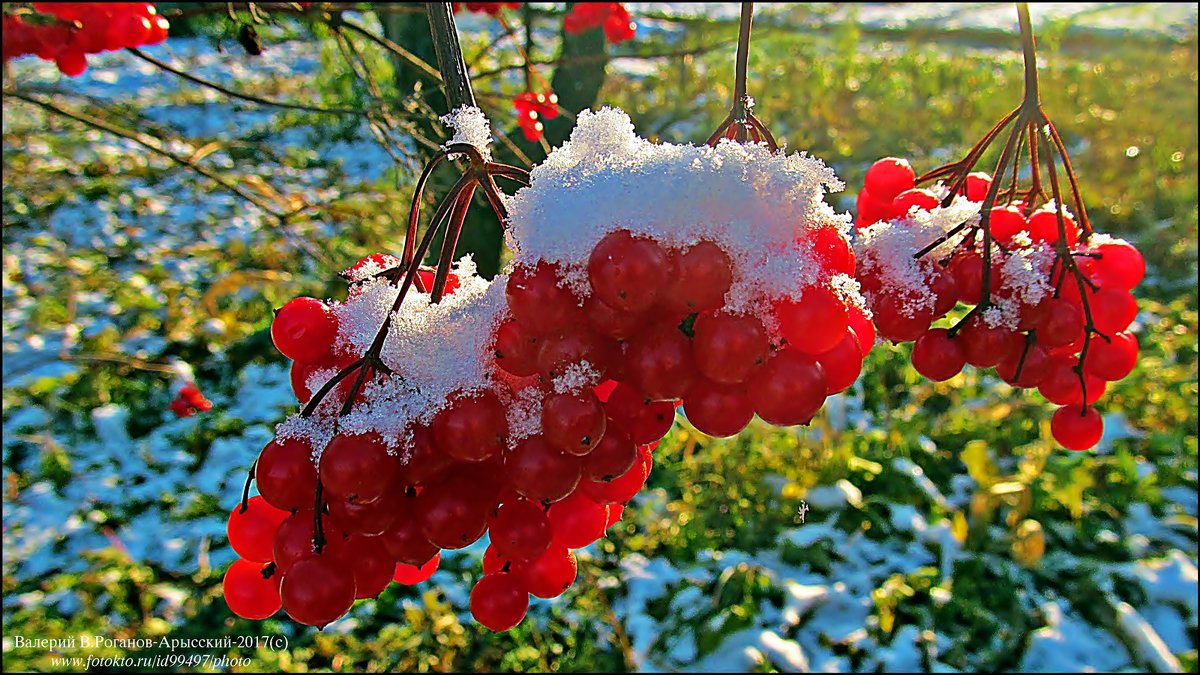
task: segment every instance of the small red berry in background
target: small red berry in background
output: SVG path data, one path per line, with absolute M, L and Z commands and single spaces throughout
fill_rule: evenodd
M 541 120 L 555 118 L 558 114 L 558 96 L 548 89 L 543 92 L 537 93 L 529 91 L 524 92 L 513 98 L 513 104 L 518 116 L 518 123 L 528 141 L 537 141 L 542 138 L 544 127 Z
M 575 34 L 602 27 L 608 41 L 615 44 L 631 39 L 635 36 L 637 27 L 624 3 L 576 3 L 564 19 L 564 31 Z
M 193 415 L 197 412 L 206 412 L 212 409 L 212 402 L 207 399 L 193 382 L 186 382 L 179 390 L 175 399 L 169 404 L 172 411 L 179 417 L 188 417 Z

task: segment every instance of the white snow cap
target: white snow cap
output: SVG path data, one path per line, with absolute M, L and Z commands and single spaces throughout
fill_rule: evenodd
M 463 106 L 456 109 L 449 114 L 441 117 L 441 121 L 454 130 L 454 135 L 443 148 L 451 144 L 461 143 L 471 145 L 480 150 L 486 160 L 492 160 L 490 147 L 492 140 L 492 135 L 490 122 L 482 110 L 476 107 Z
M 455 292 L 444 297 L 440 303 L 432 303 L 429 295 L 411 289 L 398 310 L 390 315 L 391 326 L 380 357 L 397 376 L 368 380 L 365 385 L 367 403 L 356 404 L 349 414 L 338 419 L 338 430 L 351 434 L 377 431 L 392 448 L 402 448 L 408 444 L 411 423 L 428 424 L 436 413 L 446 407 L 453 393 L 478 391 L 493 384 L 490 347 L 496 326 L 507 310 L 504 294 L 506 276 L 488 281 L 476 275 L 476 267 L 468 255 L 453 266 L 460 283 Z M 382 279 L 365 281 L 356 294 L 343 303 L 329 302 L 339 321 L 339 332 L 335 348 L 341 353 L 365 354 L 395 300 L 399 289 Z M 340 395 L 332 394 L 321 403 L 313 421 L 301 421 L 297 414 L 282 423 L 277 431 L 283 437 L 305 437 L 318 449 L 325 445 L 333 432 L 332 426 L 314 419 L 332 416 L 341 405 Z M 338 371 L 332 368 L 314 372 L 307 383 L 314 392 Z
M 507 238 L 517 264 L 534 264 L 541 260 L 560 263 L 565 271 L 564 283 L 586 296 L 588 287 L 578 279 L 594 246 L 609 232 L 625 229 L 636 235 L 646 235 L 665 246 L 685 248 L 707 239 L 719 244 L 734 262 L 734 280 L 726 306 L 734 313 L 761 312 L 764 300 L 784 297 L 799 298 L 807 287 L 831 280 L 803 235 L 807 231 L 834 226 L 844 237 L 851 227 L 849 215 L 836 213 L 823 199 L 827 192 L 845 188 L 829 166 L 804 153 L 771 152 L 764 144 L 742 144 L 725 140 L 715 146 L 653 143 L 637 135 L 628 114 L 613 108 L 581 112 L 571 137 L 531 172 L 531 184 L 509 200 L 510 222 Z M 852 303 L 861 305 L 856 284 L 847 276 L 833 284 Z

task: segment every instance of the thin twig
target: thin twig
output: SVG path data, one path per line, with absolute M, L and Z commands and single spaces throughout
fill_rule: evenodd
M 366 116 L 368 111 L 343 108 L 330 108 L 318 106 L 271 100 L 237 91 L 211 81 L 203 79 L 179 69 L 148 55 L 136 48 L 125 49 L 137 57 L 154 65 L 165 71 L 191 82 L 220 92 L 230 97 L 262 105 L 325 114 Z

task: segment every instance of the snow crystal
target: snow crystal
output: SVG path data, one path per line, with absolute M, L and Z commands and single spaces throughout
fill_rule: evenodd
M 531 185 L 518 191 L 510 201 L 510 227 L 506 234 L 516 265 L 531 265 L 543 261 L 561 264 L 564 284 L 585 297 L 590 293 L 584 268 L 592 250 L 607 233 L 622 229 L 651 238 L 665 246 L 682 249 L 703 241 L 714 241 L 731 256 L 734 268 L 733 281 L 725 307 L 733 313 L 753 313 L 767 321 L 768 298 L 801 298 L 805 289 L 831 280 L 805 234 L 830 226 L 845 236 L 851 227 L 849 215 L 836 213 L 823 199 L 827 193 L 844 187 L 833 171 L 819 160 L 802 153 L 771 152 L 763 145 L 720 141 L 717 146 L 656 144 L 637 136 L 630 118 L 621 110 L 582 111 L 570 139 L 554 151 L 531 174 Z M 835 281 L 835 288 L 850 301 L 861 306 L 857 285 L 849 277 Z
M 567 365 L 563 370 L 563 374 L 552 381 L 553 390 L 559 394 L 573 394 L 578 393 L 586 387 L 597 385 L 600 379 L 598 371 L 586 360 L 579 363 Z
M 506 278 L 502 276 L 491 282 L 474 275 L 474 264 L 467 258 L 454 267 L 460 283 L 458 289 L 437 303 L 431 302 L 429 295 L 410 290 L 398 310 L 390 315 L 390 328 L 381 353 L 382 362 L 394 373 L 368 384 L 368 404 L 361 404 L 339 420 L 339 428 L 352 433 L 376 431 L 393 447 L 399 443 L 412 423 L 428 424 L 456 392 L 471 393 L 487 388 L 492 382 L 489 371 L 491 362 L 489 346 L 496 325 L 505 311 L 504 291 Z M 348 320 L 340 323 L 339 344 L 346 344 L 354 354 L 366 353 L 394 300 L 397 291 L 385 282 L 366 282 L 361 294 L 337 308 L 339 319 L 345 316 Z
M 904 301 L 899 308 L 909 317 L 922 310 L 932 310 L 936 299 L 928 281 L 934 270 L 934 262 L 949 255 L 961 241 L 961 236 L 952 236 L 918 260 L 912 257 L 925 246 L 942 237 L 964 222 L 976 222 L 979 218 L 980 203 L 957 197 L 949 206 L 936 208 L 931 211 L 914 210 L 904 217 L 879 222 L 861 230 L 855 244 L 856 252 L 864 273 L 882 279 L 884 287 Z
M 449 114 L 441 117 L 442 122 L 454 129 L 454 135 L 444 147 L 454 144 L 465 144 L 473 146 L 478 149 L 486 160 L 492 160 L 490 146 L 492 139 L 491 125 L 485 114 L 478 107 L 464 106 L 456 109 Z
M 537 435 L 542 430 L 541 421 L 543 394 L 542 390 L 536 386 L 529 386 L 519 390 L 512 404 L 507 407 L 507 420 L 509 428 L 508 442 L 510 448 L 515 446 L 523 439 Z

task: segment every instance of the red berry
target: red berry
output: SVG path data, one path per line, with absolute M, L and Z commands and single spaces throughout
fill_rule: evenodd
M 674 277 L 670 277 L 660 296 L 660 302 L 669 310 L 690 314 L 716 309 L 724 304 L 724 298 L 732 283 L 732 262 L 726 253 L 714 242 L 703 241 L 684 251 L 670 251 L 667 268 L 676 270 Z
M 161 16 L 155 16 L 150 19 L 151 25 L 151 30 L 143 45 L 154 45 L 162 43 L 168 37 L 170 24 L 168 20 Z
M 607 481 L 622 475 L 631 467 L 638 457 L 637 447 L 625 431 L 615 425 L 609 426 L 599 444 L 586 457 L 583 462 L 583 469 L 586 477 L 598 481 Z
M 584 302 L 584 309 L 589 325 L 599 334 L 615 339 L 626 340 L 634 335 L 645 326 L 644 314 L 618 310 L 608 306 L 593 295 Z
M 515 376 L 522 377 L 533 375 L 537 372 L 536 358 L 540 340 L 535 336 L 527 334 L 520 323 L 510 320 L 499 325 L 496 330 L 496 336 L 493 348 L 496 364 L 505 371 Z
M 510 276 L 506 285 L 506 294 L 512 315 L 532 335 L 542 335 L 582 324 L 582 317 L 579 300 L 570 289 L 560 284 L 560 269 L 558 265 L 542 262 L 531 268 L 522 266 L 515 269 Z
M 1012 205 L 993 207 L 988 216 L 988 226 L 993 238 L 1002 245 L 1009 245 L 1016 234 L 1029 229 L 1029 224 L 1020 209 Z
M 398 469 L 398 458 L 388 454 L 387 447 L 377 432 L 358 435 L 340 433 L 331 440 L 322 453 L 319 464 L 319 475 L 323 488 L 332 499 L 345 499 L 365 503 L 374 501 L 380 497 L 393 481 Z
M 1046 350 L 1039 344 L 1033 343 L 1026 348 L 1022 346 L 1012 350 L 997 366 L 997 372 L 1004 381 L 1011 385 L 1023 388 L 1031 388 L 1039 386 L 1047 377 L 1050 363 L 1050 358 Z M 1017 371 L 1019 365 L 1020 371 L 1019 378 Z
M 553 534 L 551 522 L 541 504 L 525 500 L 517 500 L 503 503 L 489 519 L 489 531 L 492 545 L 499 555 L 514 561 L 525 561 L 537 559 L 549 548 Z
M 1136 337 L 1129 333 L 1115 333 L 1110 336 L 1112 342 L 1108 342 L 1101 338 L 1093 335 L 1084 362 L 1085 373 L 1108 381 L 1122 380 L 1136 367 L 1138 354 L 1138 343 Z
M 250 620 L 262 620 L 274 615 L 281 607 L 280 593 L 277 584 L 277 573 L 271 577 L 263 577 L 264 564 L 238 559 L 233 562 L 227 570 L 223 579 L 223 594 L 227 604 L 236 615 Z
M 509 482 L 516 491 L 530 500 L 550 502 L 559 500 L 570 494 L 579 483 L 581 472 L 580 460 L 553 447 L 542 436 L 534 436 L 522 440 L 515 448 L 505 453 L 504 460 L 505 471 Z
M 1032 214 L 1027 222 L 1031 240 L 1035 243 L 1044 242 L 1054 244 L 1060 239 L 1058 215 L 1057 211 L 1043 209 Z M 1078 240 L 1080 234 L 1078 226 L 1075 221 L 1063 214 L 1063 224 L 1066 234 L 1066 242 L 1068 246 L 1073 246 Z
M 901 298 L 895 293 L 885 292 L 875 296 L 872 308 L 875 326 L 880 336 L 893 342 L 903 342 L 915 340 L 928 330 L 933 318 L 933 311 L 923 306 L 917 306 Z
M 251 562 L 267 563 L 273 561 L 273 542 L 275 534 L 281 524 L 290 514 L 286 511 L 275 508 L 259 495 L 247 499 L 245 512 L 240 504 L 232 510 L 227 521 L 227 534 L 231 546 L 240 557 Z
M 520 571 L 516 574 L 529 594 L 542 598 L 551 598 L 559 596 L 574 583 L 577 575 L 577 563 L 575 555 L 568 548 L 552 545 L 550 549 L 535 561 L 521 566 Z
M 1073 450 L 1085 450 L 1095 446 L 1103 435 L 1103 420 L 1100 414 L 1090 406 L 1082 407 L 1076 404 L 1062 407 L 1053 415 L 1051 422 L 1051 430 L 1055 440 L 1065 448 Z
M 637 389 L 622 382 L 614 389 L 606 403 L 606 412 L 613 422 L 628 432 L 632 441 L 639 445 L 655 442 L 664 436 L 673 424 L 675 416 L 675 405 L 673 401 L 651 401 Z
M 957 283 L 952 273 L 943 268 L 934 268 L 929 279 L 929 290 L 934 296 L 933 319 L 939 318 L 947 313 L 957 305 L 959 293 Z
M 1038 387 L 1040 394 L 1050 402 L 1060 405 L 1077 405 L 1084 403 L 1082 386 L 1078 373 L 1074 370 L 1078 360 L 1072 357 L 1065 358 L 1052 356 L 1045 377 Z M 1083 380 L 1086 384 L 1087 402 L 1089 406 L 1105 394 L 1106 384 L 1104 380 L 1085 372 Z
M 433 434 L 427 427 L 420 426 L 413 428 L 411 445 L 407 453 L 407 461 L 403 461 L 398 471 L 397 478 L 401 484 L 419 486 L 433 482 L 455 463 L 451 457 L 439 449 L 434 441 Z
M 965 183 L 965 193 L 968 200 L 974 202 L 982 202 L 986 197 L 987 193 L 991 186 L 992 182 L 991 176 L 984 172 L 972 172 L 967 175 Z
M 315 546 L 315 522 L 313 510 L 298 510 L 286 518 L 277 529 L 274 537 L 272 557 L 280 574 L 286 575 L 296 562 L 313 557 L 342 558 L 345 550 L 346 534 L 329 516 L 322 517 L 321 530 L 324 542 L 319 554 Z
M 947 330 L 943 328 L 934 328 L 927 331 L 917 338 L 914 344 L 911 358 L 914 368 L 923 376 L 933 381 L 945 381 L 958 374 L 966 364 L 966 356 L 960 341 L 950 337 Z
M 807 354 L 816 355 L 832 349 L 842 337 L 848 325 L 847 311 L 843 302 L 829 288 L 815 287 L 806 290 L 798 302 L 788 299 L 778 304 L 776 310 L 782 334 L 793 348 Z
M 626 354 L 626 367 L 638 389 L 651 400 L 674 400 L 680 398 L 695 378 L 696 368 L 691 346 L 686 336 L 673 325 L 657 325 L 644 331 L 630 341 Z
M 1138 310 L 1136 300 L 1132 294 L 1127 291 L 1103 287 L 1089 298 L 1089 306 L 1096 328 L 1105 335 L 1125 331 L 1135 320 Z
M 437 570 L 440 564 L 440 553 L 436 554 L 425 563 L 420 565 L 414 565 L 403 563 L 397 563 L 393 575 L 393 581 L 403 585 L 414 585 L 422 582 L 430 578 Z
M 460 461 L 475 462 L 482 461 L 502 451 L 508 431 L 508 427 L 505 407 L 496 395 L 488 390 L 469 396 L 461 396 L 453 400 L 449 407 L 442 410 L 435 416 L 431 426 L 434 438 L 439 449 L 449 456 Z
M 391 583 L 395 570 L 395 562 L 386 549 L 381 537 L 356 535 L 348 538 L 342 558 L 350 568 L 354 579 L 356 599 L 376 598 Z
M 415 505 L 399 517 L 394 522 L 380 537 L 381 541 L 391 558 L 398 563 L 421 566 L 437 555 L 439 549 L 426 538 L 422 530 L 422 523 L 416 510 Z
M 585 389 L 581 394 L 552 394 L 544 399 L 542 416 L 543 434 L 546 440 L 558 449 L 569 454 L 580 456 L 589 454 L 603 438 L 606 428 L 606 415 L 602 404 L 590 389 Z
M 1037 329 L 1037 337 L 1039 342 L 1048 347 L 1057 347 L 1073 343 L 1083 338 L 1085 327 L 1085 317 L 1081 307 L 1064 299 L 1060 298 L 1046 301 L 1043 318 Z
M 891 214 L 895 219 L 907 216 L 913 208 L 928 212 L 940 206 L 940 201 L 936 195 L 930 191 L 925 189 L 916 188 L 903 191 L 895 197 L 891 206 Z
M 856 258 L 845 236 L 836 228 L 832 226 L 824 226 L 811 231 L 809 235 L 811 245 L 817 257 L 822 263 L 822 267 L 832 272 L 853 275 L 856 267 Z
M 470 610 L 475 620 L 492 631 L 499 632 L 507 631 L 520 623 L 524 618 L 528 610 L 528 594 L 514 574 L 498 573 L 484 576 L 475 585 L 470 595 Z
M 864 189 L 869 191 L 874 199 L 890 203 L 900 193 L 915 187 L 915 173 L 907 160 L 893 157 L 888 157 L 875 161 L 866 173 L 864 180 Z
M 1140 283 L 1145 274 L 1146 268 L 1144 258 L 1138 250 L 1127 242 L 1120 241 L 1101 245 L 1094 250 L 1101 256 L 1094 261 L 1095 279 L 1101 287 L 1124 290 L 1131 290 Z
M 846 390 L 854 383 L 861 371 L 863 356 L 862 350 L 853 329 L 848 329 L 843 337 L 834 348 L 816 357 L 821 366 L 825 376 L 828 395 L 832 395 Z
M 603 536 L 606 529 L 608 516 L 607 507 L 590 499 L 583 491 L 577 491 L 567 498 L 553 504 L 546 514 L 552 531 L 553 540 L 556 547 L 581 548 L 589 545 Z M 533 557 L 539 557 L 544 551 Z M 502 555 L 505 553 L 498 548 Z
M 847 306 L 848 324 L 850 329 L 854 332 L 861 350 L 864 359 L 873 347 L 876 337 L 875 327 L 860 308 L 853 305 Z
M 277 349 L 286 356 L 297 361 L 312 362 L 324 359 L 332 352 L 333 344 L 338 332 L 338 323 L 336 315 L 321 301 L 310 297 L 299 297 L 285 304 L 276 314 L 271 325 L 271 335 Z
M 645 446 L 638 446 L 638 459 L 624 474 L 608 481 L 598 481 L 589 479 L 581 480 L 580 491 L 593 501 L 600 504 L 611 504 L 628 502 L 641 490 L 649 476 L 652 463 L 649 449 Z
M 312 509 L 318 474 L 312 460 L 313 449 L 305 439 L 276 439 L 264 447 L 255 465 L 255 479 L 259 492 L 270 505 L 282 510 L 293 511 L 304 508 Z
M 1017 347 L 1019 339 L 1015 332 L 1002 326 L 989 326 L 977 315 L 964 326 L 958 336 L 962 343 L 964 353 L 969 364 L 981 368 L 989 368 L 997 365 Z
M 71 49 L 64 49 L 59 52 L 55 58 L 56 64 L 63 74 L 71 77 L 75 77 L 82 74 L 87 69 L 87 62 L 85 54 L 81 50 Z
M 333 559 L 322 557 L 314 557 L 297 562 L 284 577 L 280 589 L 282 607 L 292 619 L 302 624 L 316 626 L 321 628 L 346 614 L 355 601 L 355 585 L 353 573 L 345 564 Z
M 345 499 L 330 499 L 328 503 L 331 517 L 348 530 L 362 535 L 377 536 L 384 532 L 411 507 L 411 498 L 407 497 L 399 485 L 394 482 L 381 497 L 372 502 L 362 503 Z
M 669 259 L 665 251 L 654 241 L 646 238 L 636 238 L 625 229 L 607 234 L 593 249 L 588 262 L 588 275 L 594 292 L 601 301 L 617 310 L 639 312 L 647 310 L 654 305 L 658 297 L 659 281 L 663 278 L 670 278 L 674 275 L 668 268 Z
M 807 423 L 824 403 L 827 387 L 823 371 L 819 363 L 812 357 L 792 349 L 784 349 L 777 352 L 751 379 L 748 389 L 755 412 L 766 422 L 779 426 L 788 426 Z
M 429 542 L 442 549 L 458 549 L 469 545 L 479 539 L 486 530 L 488 513 L 494 504 L 489 504 L 481 492 L 483 486 L 478 483 L 473 475 L 464 471 L 453 474 L 443 481 L 425 488 L 416 498 L 416 506 L 422 522 L 422 530 Z
M 856 205 L 857 214 L 855 222 L 856 229 L 861 229 L 890 218 L 892 202 L 879 200 L 874 197 L 865 187 L 857 196 Z
M 769 342 L 765 327 L 757 318 L 747 315 L 722 314 L 700 316 L 694 324 L 694 336 L 692 346 L 697 369 L 706 377 L 718 383 L 737 384 L 745 381 L 768 357 Z
M 683 409 L 688 421 L 700 431 L 710 436 L 725 437 L 736 435 L 752 420 L 754 411 L 743 385 L 724 384 L 701 378 L 689 388 L 684 397 Z M 857 344 L 854 348 L 857 356 Z

